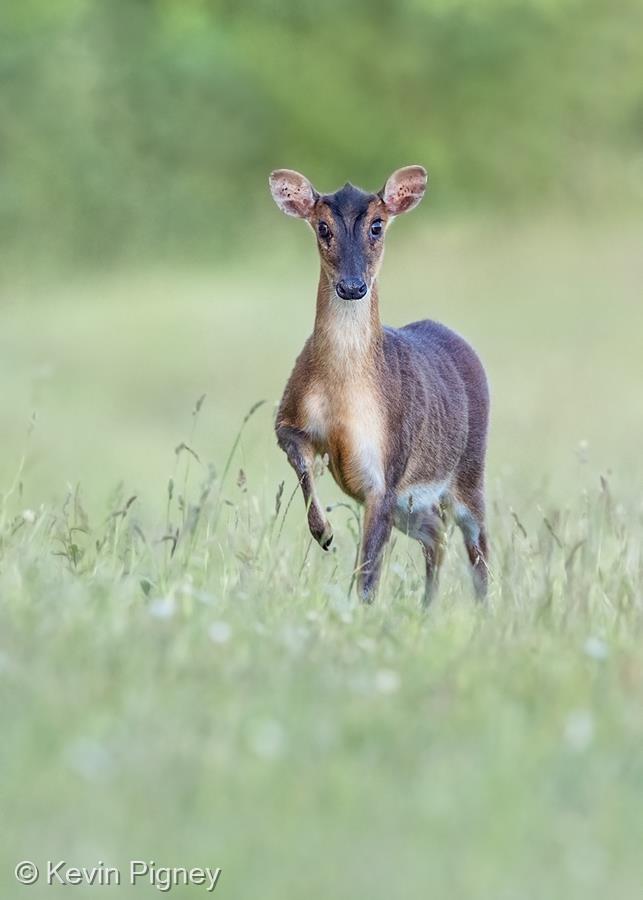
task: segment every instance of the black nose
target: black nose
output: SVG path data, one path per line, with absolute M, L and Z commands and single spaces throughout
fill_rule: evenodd
M 360 299 L 364 297 L 368 290 L 365 282 L 359 278 L 348 278 L 342 280 L 337 283 L 336 288 L 337 294 L 344 299 Z

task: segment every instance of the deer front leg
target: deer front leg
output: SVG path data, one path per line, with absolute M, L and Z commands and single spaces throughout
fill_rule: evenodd
M 316 493 L 313 472 L 313 464 L 315 456 L 315 450 L 305 433 L 291 426 L 281 425 L 276 430 L 278 444 L 286 454 L 290 463 L 297 475 L 306 506 L 309 529 L 314 538 L 325 551 L 329 549 L 333 539 L 332 528 L 325 515 Z
M 394 495 L 385 494 L 367 497 L 366 501 L 358 583 L 358 591 L 360 599 L 367 604 L 373 602 L 376 593 L 380 575 L 383 550 L 390 536 L 393 524 L 395 501 Z

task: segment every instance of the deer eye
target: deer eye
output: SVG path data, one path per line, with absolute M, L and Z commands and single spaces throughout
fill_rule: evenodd
M 382 234 L 383 230 L 383 223 L 381 219 L 375 219 L 371 224 L 370 229 L 370 233 L 372 237 L 378 237 Z
M 331 233 L 328 225 L 324 221 L 320 221 L 318 225 L 318 232 L 320 237 L 324 239 L 328 239 Z

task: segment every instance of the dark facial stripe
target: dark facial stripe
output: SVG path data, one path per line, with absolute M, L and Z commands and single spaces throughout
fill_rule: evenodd
M 333 194 L 321 196 L 320 201 L 328 206 L 333 216 L 335 227 L 335 238 L 338 246 L 340 262 L 339 273 L 340 277 L 364 277 L 366 270 L 365 250 L 360 234 L 361 224 L 372 202 L 377 199 L 377 195 L 367 193 L 348 183 L 342 188 Z
M 321 201 L 329 206 L 334 215 L 340 217 L 347 223 L 362 217 L 366 214 L 369 205 L 373 200 L 377 199 L 377 195 L 368 193 L 347 183 L 344 187 L 332 194 L 321 196 Z

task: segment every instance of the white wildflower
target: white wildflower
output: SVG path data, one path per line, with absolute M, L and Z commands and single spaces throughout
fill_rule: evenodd
M 111 755 L 102 744 L 91 738 L 81 737 L 66 746 L 64 754 L 67 762 L 72 770 L 87 780 L 94 780 L 108 772 L 112 765 Z
M 172 618 L 175 612 L 176 606 L 174 598 L 170 596 L 155 598 L 149 605 L 149 614 L 155 618 L 164 620 Z
M 609 652 L 607 644 L 600 638 L 595 636 L 589 636 L 584 644 L 584 653 L 591 658 L 598 661 L 604 661 L 608 656 Z
M 268 760 L 275 759 L 282 755 L 286 744 L 286 736 L 283 728 L 280 723 L 272 719 L 263 719 L 252 724 L 249 736 L 249 741 L 252 751 L 259 757 Z
M 209 627 L 208 632 L 209 637 L 212 642 L 221 646 L 230 640 L 232 634 L 232 630 L 229 624 L 224 621 L 213 621 Z
M 377 692 L 388 695 L 393 694 L 400 688 L 400 677 L 395 671 L 384 669 L 377 672 L 375 678 L 375 687 Z
M 566 718 L 564 729 L 564 739 L 569 748 L 575 752 L 581 752 L 587 750 L 593 741 L 595 732 L 595 727 L 594 718 L 589 710 L 573 710 Z

